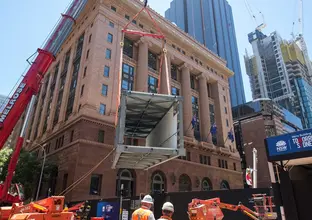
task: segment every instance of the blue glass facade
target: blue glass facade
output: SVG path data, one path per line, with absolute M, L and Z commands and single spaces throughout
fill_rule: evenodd
M 299 116 L 305 121 L 303 121 L 305 129 L 306 128 L 312 128 L 312 86 L 307 83 L 303 78 L 298 78 L 294 81 L 296 81 L 296 86 L 298 94 L 298 96 L 300 100 L 301 115 Z
M 240 63 L 233 18 L 232 9 L 226 0 L 173 0 L 170 4 L 170 8 L 165 13 L 165 17 L 176 24 L 179 27 L 192 36 L 198 41 L 203 44 L 209 49 L 227 61 L 227 66 L 236 74 L 229 79 L 230 87 L 231 103 L 233 107 L 239 105 L 246 103 Z
M 294 115 L 294 114 L 287 110 L 288 109 L 283 108 L 283 112 L 285 120 L 286 121 L 287 121 L 301 129 L 303 129 L 303 125 L 300 118 Z M 286 124 L 285 127 L 288 131 L 291 127 L 292 130 L 296 131 L 295 129 Z M 291 132 L 290 130 L 289 132 Z

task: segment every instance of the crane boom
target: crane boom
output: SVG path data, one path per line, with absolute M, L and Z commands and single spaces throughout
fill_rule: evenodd
M 43 49 L 38 49 L 36 57 L 19 85 L 9 100 L 0 116 L 0 150 L 1 150 L 21 116 L 27 107 L 31 101 L 32 97 L 36 95 L 39 91 L 42 79 L 54 60 L 57 53 L 72 30 L 73 24 L 80 13 L 84 8 L 88 0 L 73 0 L 72 2 L 57 24 L 44 45 Z M 22 131 L 16 145 L 9 164 L 7 176 L 4 184 L 0 185 L 0 194 L 1 202 L 18 202 L 22 199 L 20 197 L 16 198 L 8 195 L 8 190 L 11 183 L 21 149 L 24 141 L 25 127 L 29 117 L 27 117 L 26 117 Z M 29 116 L 30 108 L 27 113 L 27 116 Z

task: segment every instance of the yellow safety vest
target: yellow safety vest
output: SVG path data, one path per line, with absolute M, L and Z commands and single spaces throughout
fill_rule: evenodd
M 140 208 L 136 210 L 135 210 L 132 215 L 132 220 L 148 220 L 149 217 L 152 212 L 153 211 L 147 210 L 149 209 Z

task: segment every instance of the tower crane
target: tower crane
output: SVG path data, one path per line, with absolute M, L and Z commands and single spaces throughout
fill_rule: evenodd
M 259 10 L 257 8 L 257 12 L 258 10 L 260 15 L 261 13 L 262 18 L 262 22 L 260 25 L 258 22 L 256 16 L 251 8 L 249 3 L 248 0 L 243 1 L 245 2 L 245 4 L 246 8 L 249 13 L 251 17 L 254 21 L 257 27 L 256 26 L 256 30 L 260 31 L 266 27 L 266 25 L 263 13 Z
M 312 64 L 309 57 L 306 42 L 305 42 L 303 33 L 304 29 L 303 14 L 303 9 L 304 5 L 303 4 L 303 0 L 297 0 L 298 2 L 298 33 L 296 33 L 294 32 L 295 22 L 293 22 L 293 30 L 291 34 L 293 38 L 293 39 L 297 45 L 301 50 L 303 54 L 304 60 L 305 60 L 308 71 L 308 75 L 310 79 L 312 76 Z

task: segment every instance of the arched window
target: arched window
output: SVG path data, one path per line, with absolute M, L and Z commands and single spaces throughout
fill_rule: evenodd
M 209 178 L 205 177 L 207 178 L 203 178 L 202 183 L 202 187 L 201 185 L 202 191 L 209 191 L 213 189 L 212 184 Z
M 166 181 L 165 176 L 162 172 L 158 171 L 156 171 L 152 176 L 152 192 L 155 193 L 161 193 L 165 192 Z
M 179 191 L 181 192 L 192 191 L 192 185 L 191 180 L 189 176 L 185 174 L 182 174 L 179 178 Z
M 230 188 L 229 184 L 226 180 L 222 180 L 222 181 L 220 185 L 220 189 L 229 190 Z
M 134 196 L 135 194 L 135 171 L 127 169 L 119 169 L 117 176 L 116 183 L 116 196 L 120 196 L 120 191 L 122 183 L 123 185 L 123 196 L 128 197 Z

